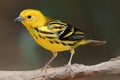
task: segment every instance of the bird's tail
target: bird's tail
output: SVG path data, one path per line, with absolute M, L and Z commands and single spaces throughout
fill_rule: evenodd
M 79 44 L 82 45 L 87 44 L 87 45 L 100 46 L 105 44 L 107 42 L 105 41 L 101 41 L 89 39 L 85 39 L 81 40 Z

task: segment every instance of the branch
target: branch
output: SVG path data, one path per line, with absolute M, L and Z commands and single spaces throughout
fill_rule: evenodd
M 120 57 L 116 58 L 114 58 L 110 60 L 109 61 L 94 65 L 90 66 L 87 66 L 79 64 L 74 64 L 68 67 L 70 67 L 68 70 L 67 67 L 65 66 L 53 68 L 49 68 L 47 69 L 47 73 L 44 72 L 46 71 L 42 71 L 42 73 L 40 69 L 31 71 L 0 71 L 0 80 L 67 80 L 72 79 L 83 78 L 96 77 L 100 76 L 115 75 L 120 75 Z M 67 71 L 65 70 L 67 69 Z

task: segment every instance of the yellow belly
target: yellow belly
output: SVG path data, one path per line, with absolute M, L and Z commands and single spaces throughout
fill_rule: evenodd
M 62 43 L 58 41 L 57 42 L 55 41 L 54 43 L 54 40 L 51 40 L 47 38 L 37 38 L 34 36 L 32 36 L 37 43 L 41 46 L 46 49 L 54 52 L 54 51 L 58 52 L 61 51 L 70 50 L 71 48 L 71 46 L 63 44 Z

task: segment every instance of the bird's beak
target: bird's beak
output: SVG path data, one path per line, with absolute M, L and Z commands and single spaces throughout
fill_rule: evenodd
M 25 19 L 20 16 L 18 16 L 18 17 L 13 20 L 15 21 L 19 21 L 17 22 L 25 21 L 23 20 Z

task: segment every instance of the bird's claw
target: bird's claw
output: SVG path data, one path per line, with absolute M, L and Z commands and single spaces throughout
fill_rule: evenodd
M 47 67 L 48 68 L 52 67 L 50 65 L 46 65 L 40 69 L 42 70 L 40 71 L 45 71 L 43 70 L 47 71 Z
M 65 72 L 72 77 L 75 76 L 71 73 L 73 73 L 72 66 L 68 64 L 69 65 L 64 66 L 66 67 Z

